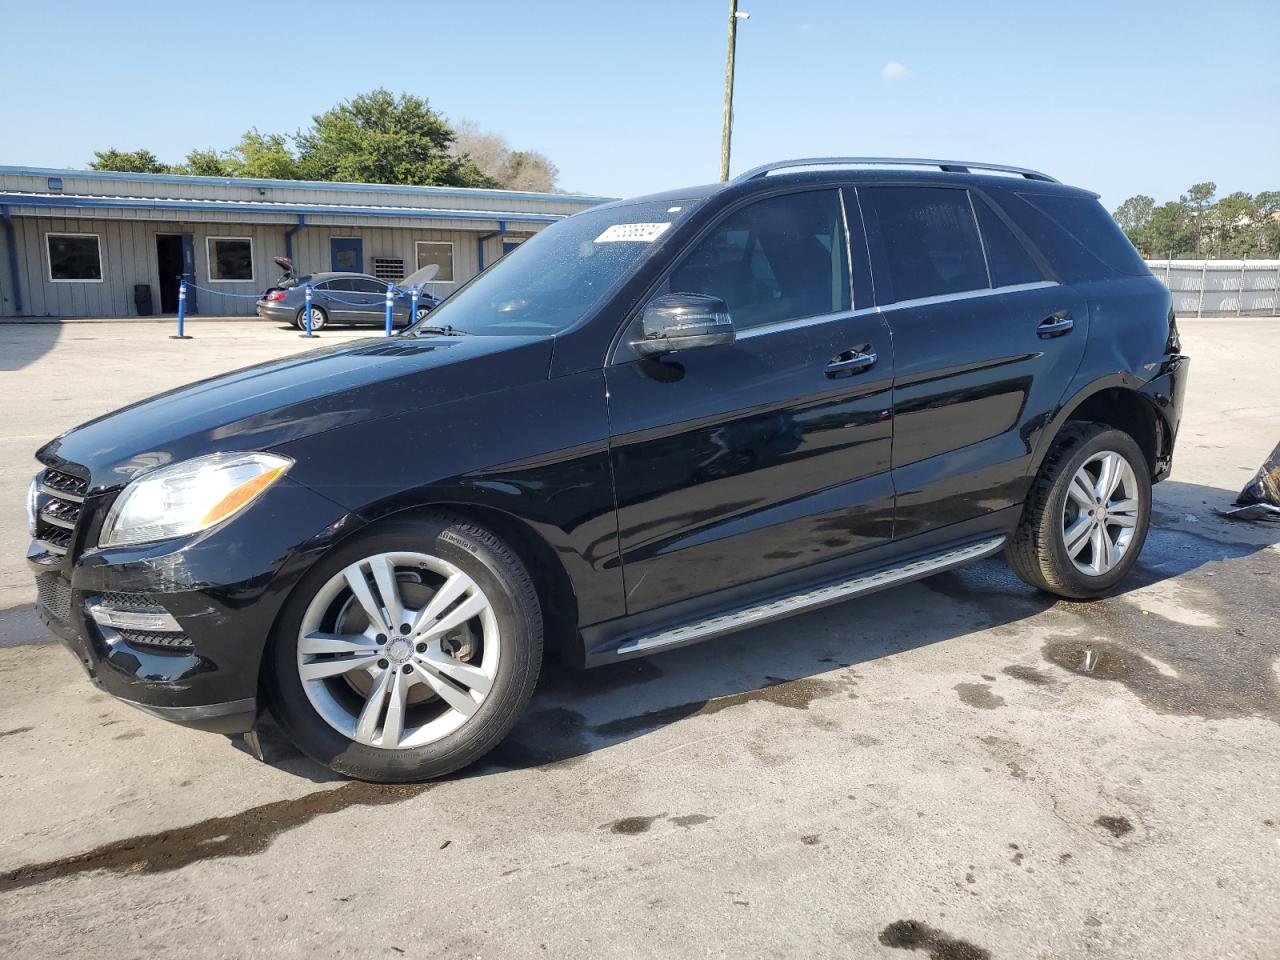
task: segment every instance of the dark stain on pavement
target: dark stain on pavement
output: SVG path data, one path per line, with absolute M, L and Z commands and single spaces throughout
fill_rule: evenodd
M 699 825 L 708 822 L 714 818 L 710 816 L 702 814 L 691 814 L 671 817 L 670 822 L 678 826 L 686 828 Z
M 4 731 L 0 731 L 0 738 L 16 735 L 32 731 L 35 728 L 31 726 L 25 726 Z
M 909 920 L 900 920 L 888 925 L 879 935 L 879 942 L 886 947 L 916 951 L 927 950 L 929 960 L 990 960 L 990 952 L 966 941 L 955 938 L 921 921 Z
M 601 825 L 601 829 L 608 829 L 611 833 L 627 835 L 633 835 L 647 832 L 657 820 L 665 818 L 667 813 L 648 816 L 633 816 L 623 818 Z
M 1048 676 L 1036 668 L 1023 665 L 1011 665 L 1004 668 L 1002 672 L 1009 676 L 1029 684 L 1039 686 L 1048 685 L 1052 682 Z
M 539 686 L 539 694 L 549 694 L 561 699 L 574 700 L 611 693 L 656 680 L 664 676 L 664 672 L 649 658 L 641 658 L 585 670 L 573 669 L 559 665 L 552 666 L 544 673 Z
M 336 788 L 317 791 L 300 797 L 268 803 L 228 816 L 207 819 L 196 824 L 105 844 L 90 851 L 46 862 L 31 864 L 0 874 L 0 891 L 24 888 L 67 877 L 102 870 L 124 875 L 167 872 L 180 869 L 199 861 L 235 856 L 250 856 L 266 850 L 277 836 L 319 817 L 356 806 L 383 806 L 414 797 L 429 789 L 429 784 L 383 786 L 353 781 Z
M 482 761 L 477 770 L 538 768 L 546 770 L 584 761 L 591 747 L 585 736 L 586 724 L 584 714 L 571 709 L 557 706 L 533 710 L 521 718 L 511 733 L 492 751 Z
M 1094 821 L 1095 825 L 1105 829 L 1115 837 L 1119 838 L 1133 831 L 1134 827 L 1128 819 L 1122 816 L 1102 815 Z
M 833 695 L 842 687 L 838 682 L 816 677 L 789 679 L 767 677 L 765 687 L 716 698 L 661 708 L 633 716 L 606 721 L 590 728 L 590 732 L 600 737 L 612 737 L 626 735 L 660 727 L 675 721 L 696 715 L 710 715 L 735 706 L 760 701 L 799 710 L 807 710 L 814 699 Z
M 981 709 L 993 709 L 1005 705 L 1005 700 L 997 694 L 993 693 L 989 685 L 976 683 L 960 683 L 954 687 L 961 701 L 970 706 Z

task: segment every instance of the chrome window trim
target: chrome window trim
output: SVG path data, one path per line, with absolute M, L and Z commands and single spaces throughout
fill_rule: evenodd
M 736 334 L 735 340 L 747 340 L 759 335 L 766 335 L 786 330 L 800 329 L 840 320 L 851 319 L 862 316 L 869 316 L 880 312 L 880 308 L 872 306 L 849 311 L 840 311 L 780 321 L 748 328 Z
M 881 305 L 877 308 L 884 312 L 921 306 L 931 305 L 1007 293 L 1027 291 L 1062 286 L 1058 281 L 1045 280 L 1034 282 L 973 290 L 898 301 Z

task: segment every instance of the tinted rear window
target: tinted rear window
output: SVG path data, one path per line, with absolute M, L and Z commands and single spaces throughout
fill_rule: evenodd
M 997 287 L 1038 282 L 1045 279 L 1043 272 L 1022 243 L 1008 226 L 982 198 L 975 196 L 973 200 L 987 256 L 993 286 Z
M 899 301 L 989 288 L 989 281 L 973 213 L 966 190 L 951 188 L 902 187 L 871 187 L 864 191 L 876 216 L 894 300 Z
M 1103 263 L 1115 270 L 1129 274 L 1145 274 L 1149 272 L 1145 262 L 1099 201 L 1089 197 L 1022 193 L 1021 198 L 1049 218 Z

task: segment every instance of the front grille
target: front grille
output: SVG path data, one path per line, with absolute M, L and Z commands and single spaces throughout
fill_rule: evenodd
M 46 552 L 58 556 L 64 556 L 71 547 L 76 526 L 83 510 L 83 504 L 88 488 L 87 481 L 70 473 L 48 467 L 40 477 L 36 534 L 37 541 Z
M 99 599 L 104 606 L 124 610 L 154 612 L 167 612 L 165 607 L 151 595 L 145 594 L 114 592 L 104 592 Z
M 130 630 L 118 630 L 119 635 L 131 646 L 149 648 L 161 651 L 177 653 L 193 650 L 193 643 L 190 638 L 183 634 Z
M 70 585 L 58 574 L 44 574 L 36 577 L 38 600 L 39 605 L 51 616 L 61 622 L 69 621 L 71 613 L 72 594 Z

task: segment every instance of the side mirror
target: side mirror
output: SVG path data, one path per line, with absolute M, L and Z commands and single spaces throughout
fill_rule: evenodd
M 643 312 L 641 338 L 631 344 L 641 356 L 651 356 L 686 349 L 733 343 L 735 339 L 734 327 L 726 303 L 718 297 L 692 293 L 673 293 L 658 296 L 646 306 Z

